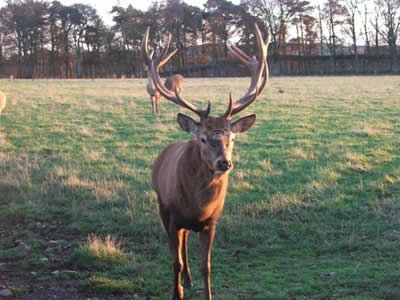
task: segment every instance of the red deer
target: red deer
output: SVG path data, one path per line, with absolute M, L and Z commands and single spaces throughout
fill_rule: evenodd
M 6 105 L 7 100 L 6 99 L 6 95 L 0 91 L 0 115 L 4 109 Z
M 148 44 L 149 27 L 142 42 L 142 52 L 155 86 L 162 96 L 178 105 L 191 110 L 199 116 L 199 122 L 179 112 L 177 120 L 183 130 L 194 135 L 195 139 L 188 141 L 181 141 L 167 146 L 155 160 L 152 171 L 152 185 L 158 197 L 160 215 L 163 225 L 168 233 L 169 247 L 172 257 L 174 274 L 172 299 L 183 299 L 184 293 L 180 278 L 183 277 L 185 287 L 192 287 L 192 279 L 188 263 L 188 237 L 190 229 L 200 233 L 201 270 L 204 283 L 205 299 L 212 300 L 210 281 L 211 251 L 215 233 L 216 223 L 223 208 L 228 185 L 228 175 L 233 167 L 231 157 L 235 136 L 248 130 L 255 123 L 256 115 L 252 114 L 232 122 L 232 116 L 243 110 L 252 103 L 264 88 L 268 80 L 267 51 L 269 42 L 264 43 L 260 29 L 255 24 L 255 32 L 258 58 L 248 56 L 236 46 L 231 46 L 230 51 L 251 71 L 251 81 L 250 86 L 245 95 L 234 102 L 230 99 L 227 111 L 220 117 L 210 117 L 210 101 L 206 109 L 202 109 L 186 100 L 176 90 L 172 92 L 163 85 L 158 72 L 159 65 L 171 56 L 168 51 L 171 34 L 161 54 L 155 58 L 149 55 Z
M 161 95 L 155 87 L 150 75 L 150 71 L 148 69 L 148 79 L 146 87 L 148 94 L 149 94 L 152 105 L 152 113 L 154 114 L 158 114 L 159 112 L 159 100 L 161 97 Z M 183 81 L 184 77 L 180 74 L 176 74 L 176 75 L 171 76 L 166 79 L 164 84 L 167 89 L 171 91 L 177 90 L 179 94 L 183 89 Z M 159 68 L 161 68 L 169 59 L 176 51 L 174 51 L 171 56 L 169 56 L 163 63 L 162 61 L 158 67 Z M 149 55 L 151 59 L 153 52 L 152 51 Z

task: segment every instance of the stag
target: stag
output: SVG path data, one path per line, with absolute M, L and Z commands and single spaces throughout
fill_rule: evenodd
M 156 88 L 150 74 L 150 70 L 148 70 L 148 79 L 146 87 L 148 93 L 152 104 L 152 114 L 159 114 L 159 101 L 161 97 L 160 92 Z M 166 79 L 164 84 L 167 89 L 171 91 L 177 90 L 179 94 L 183 89 L 183 81 L 184 77 L 179 74 L 171 76 Z M 166 63 L 173 54 L 175 54 L 176 50 L 171 53 L 172 54 L 168 58 L 159 64 L 157 71 Z M 153 57 L 153 51 L 149 55 L 150 59 Z
M 173 262 L 173 284 L 172 299 L 183 299 L 184 295 L 181 279 L 183 277 L 185 287 L 192 287 L 192 279 L 188 262 L 188 237 L 191 230 L 200 232 L 201 271 L 204 282 L 205 299 L 212 299 L 210 282 L 211 258 L 211 251 L 215 233 L 217 221 L 223 208 L 228 186 L 228 176 L 233 167 L 232 154 L 235 136 L 248 130 L 255 123 L 256 115 L 252 114 L 234 121 L 232 117 L 250 105 L 262 91 L 268 81 L 267 51 L 269 42 L 264 42 L 259 28 L 255 24 L 255 32 L 258 58 L 248 56 L 236 46 L 230 46 L 230 50 L 249 70 L 251 74 L 251 84 L 245 95 L 233 102 L 231 95 L 228 108 L 221 117 L 210 117 L 210 101 L 206 108 L 201 108 L 184 99 L 176 89 L 173 93 L 163 85 L 158 72 L 159 66 L 172 56 L 168 51 L 171 36 L 170 34 L 166 45 L 158 57 L 154 58 L 149 54 L 148 45 L 149 28 L 147 28 L 142 44 L 142 52 L 155 86 L 162 96 L 178 105 L 190 110 L 199 116 L 199 122 L 179 112 L 177 118 L 178 123 L 183 130 L 196 136 L 193 140 L 177 142 L 166 147 L 155 160 L 152 171 L 152 185 L 158 197 L 160 216 L 164 227 L 168 234 L 169 246 Z

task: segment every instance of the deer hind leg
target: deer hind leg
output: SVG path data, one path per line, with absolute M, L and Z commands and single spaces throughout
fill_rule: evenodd
M 211 251 L 214 238 L 215 234 L 215 225 L 210 225 L 209 229 L 204 231 L 200 232 L 200 243 L 201 265 L 201 272 L 203 277 L 204 283 L 205 300 L 212 300 L 211 289 L 210 279 L 211 263 Z
M 193 283 L 190 271 L 188 260 L 188 237 L 190 232 L 189 230 L 185 230 L 183 238 L 183 253 L 182 251 L 183 256 L 183 260 L 184 266 L 183 271 L 184 283 L 184 287 L 187 288 L 193 287 Z
M 161 204 L 159 206 L 159 213 L 164 227 L 167 232 L 168 236 L 169 234 L 169 212 L 168 210 L 163 208 Z
M 174 224 L 170 222 L 169 233 L 169 246 L 172 258 L 173 264 L 174 278 L 174 282 L 172 296 L 172 300 L 182 300 L 184 296 L 184 292 L 181 283 L 181 279 L 182 273 L 184 266 L 182 258 L 182 249 L 185 229 L 180 229 L 178 230 Z
M 152 113 L 154 114 L 157 112 L 155 111 L 156 97 L 154 95 L 150 95 L 150 99 L 152 104 Z

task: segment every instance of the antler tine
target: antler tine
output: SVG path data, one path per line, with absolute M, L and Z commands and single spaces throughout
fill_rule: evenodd
M 233 106 L 232 93 L 230 93 L 229 105 L 228 106 L 227 110 L 224 115 L 225 118 L 229 120 L 232 118 L 232 110 Z
M 163 65 L 167 63 L 170 58 L 179 50 L 177 49 L 174 50 L 168 54 L 162 59 L 158 65 L 158 69 L 162 67 Z
M 159 58 L 160 60 L 159 64 L 158 65 L 160 69 L 178 50 L 178 49 L 173 50 L 172 52 L 168 53 L 168 51 L 172 37 L 171 33 L 169 33 L 166 45 L 162 50 L 162 51 Z
M 181 97 L 177 90 L 173 91 L 168 90 L 164 85 L 161 80 L 159 73 L 159 69 L 177 52 L 177 49 L 169 53 L 168 54 L 169 45 L 173 35 L 169 34 L 166 45 L 165 46 L 158 57 L 153 58 L 149 56 L 148 49 L 148 39 L 149 35 L 150 27 L 148 27 L 143 40 L 141 49 L 144 60 L 149 69 L 151 77 L 153 81 L 155 88 L 159 91 L 162 96 L 178 105 L 186 108 L 191 110 L 197 114 L 202 119 L 207 117 L 210 111 L 210 102 L 207 109 L 202 109 L 193 104 L 186 100 Z
M 240 59 L 242 63 L 247 64 L 251 58 L 247 55 L 240 49 L 237 46 L 233 45 L 228 45 L 228 49 L 233 53 Z
M 264 43 L 261 32 L 257 24 L 255 24 L 255 32 L 257 48 L 258 61 L 256 57 L 250 57 L 237 47 L 233 45 L 228 48 L 250 71 L 251 75 L 251 81 L 250 86 L 248 90 L 245 95 L 238 100 L 233 103 L 233 105 L 230 116 L 231 116 L 241 111 L 251 104 L 261 92 L 265 86 L 268 80 L 269 76 L 268 65 L 266 60 L 269 42 L 269 39 Z
M 264 64 L 265 62 L 265 67 L 264 71 L 263 80 L 260 86 L 257 96 L 259 95 L 264 88 L 269 78 L 269 71 L 266 60 L 266 56 L 264 59 L 265 60 Z
M 141 50 L 142 56 L 146 65 L 149 67 L 149 65 L 152 59 L 153 55 L 154 52 L 152 50 L 151 54 L 149 54 L 148 49 L 148 39 L 149 35 L 150 27 L 147 27 L 143 40 L 142 39 Z
M 166 56 L 169 48 L 172 37 L 171 33 L 169 33 L 168 36 L 166 44 L 162 50 L 160 56 L 159 55 L 160 59 L 161 59 Z

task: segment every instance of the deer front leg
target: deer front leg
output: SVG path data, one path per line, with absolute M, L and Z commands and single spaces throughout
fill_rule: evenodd
M 161 96 L 160 94 L 157 94 L 155 98 L 156 113 L 159 114 L 159 104 Z
M 188 288 L 193 287 L 193 284 L 189 266 L 188 259 L 188 237 L 190 232 L 189 230 L 185 230 L 183 238 L 183 259 L 184 267 L 183 271 L 184 281 L 184 287 Z
M 181 277 L 184 265 L 182 258 L 182 249 L 184 233 L 185 229 L 176 229 L 176 226 L 172 223 L 170 223 L 169 234 L 169 246 L 172 258 L 173 265 L 174 279 L 172 296 L 172 300 L 182 300 L 184 296 L 183 288 L 181 284 Z
M 204 285 L 205 299 L 210 300 L 212 299 L 211 290 L 210 276 L 211 266 L 211 250 L 215 235 L 215 225 L 210 225 L 208 229 L 200 232 L 200 243 L 201 265 L 201 271 L 204 281 Z

